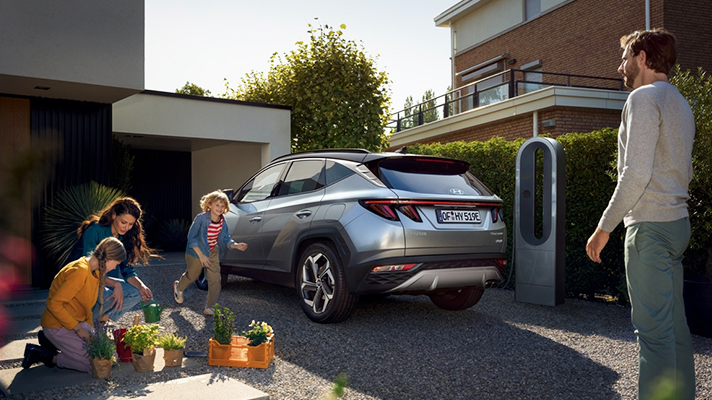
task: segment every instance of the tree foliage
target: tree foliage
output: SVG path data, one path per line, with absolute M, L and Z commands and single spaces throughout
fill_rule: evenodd
M 199 86 L 186 80 L 186 84 L 180 89 L 176 89 L 176 93 L 183 94 L 199 96 L 208 97 L 212 96 L 210 90 L 206 90 Z
M 299 151 L 323 148 L 347 148 L 354 147 L 377 151 L 386 147 L 387 141 L 384 129 L 389 117 L 390 96 L 387 89 L 388 79 L 386 73 L 377 71 L 374 60 L 365 53 L 363 47 L 343 37 L 343 32 L 326 25 L 314 28 L 309 24 L 310 43 L 296 42 L 297 48 L 282 57 L 276 53 L 271 57 L 269 72 L 265 74 L 253 71 L 242 78 L 242 83 L 234 90 L 226 84 L 227 91 L 222 97 L 248 101 L 291 106 L 291 146 L 293 151 Z

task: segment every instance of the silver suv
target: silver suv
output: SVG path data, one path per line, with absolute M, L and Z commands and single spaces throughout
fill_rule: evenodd
M 234 240 L 250 244 L 246 252 L 229 250 L 222 260 L 223 281 L 231 273 L 267 282 L 296 288 L 303 310 L 311 320 L 323 323 L 344 321 L 354 312 L 360 294 L 426 294 L 436 306 L 450 310 L 464 310 L 479 302 L 484 289 L 503 280 L 506 261 L 506 229 L 502 216 L 502 201 L 469 172 L 469 163 L 440 157 L 395 153 L 372 153 L 365 150 L 341 149 L 303 152 L 279 157 L 263 168 L 234 193 L 230 210 L 225 217 Z

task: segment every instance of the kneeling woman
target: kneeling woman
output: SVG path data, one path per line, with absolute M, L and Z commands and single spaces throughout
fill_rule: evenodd
M 56 366 L 91 373 L 91 365 L 84 344 L 93 331 L 92 322 L 92 308 L 97 300 L 98 292 L 103 291 L 106 273 L 114 269 L 127 258 L 122 242 L 112 236 L 101 241 L 89 256 L 80 258 L 64 266 L 54 278 L 50 288 L 46 307 L 41 318 L 44 335 L 59 352 L 45 346 L 26 345 L 22 367 L 29 368 L 33 363 L 41 362 L 50 367 Z M 101 304 L 99 309 L 103 309 L 103 297 L 99 296 Z

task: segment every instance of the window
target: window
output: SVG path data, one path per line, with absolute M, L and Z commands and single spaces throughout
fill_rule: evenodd
M 278 164 L 263 171 L 256 176 L 242 188 L 237 198 L 238 202 L 243 202 L 247 203 L 260 200 L 264 200 L 270 196 L 275 185 L 281 174 L 284 164 Z
M 326 166 L 325 172 L 326 180 L 326 185 L 330 185 L 355 173 L 355 172 L 344 166 L 340 164 L 333 161 L 327 161 Z
M 279 190 L 279 196 L 295 194 L 307 192 L 319 189 L 324 186 L 323 169 L 323 160 L 309 160 L 307 161 L 297 161 L 292 163 L 286 177 Z
M 525 21 L 528 21 L 540 15 L 541 11 L 541 0 L 525 0 Z

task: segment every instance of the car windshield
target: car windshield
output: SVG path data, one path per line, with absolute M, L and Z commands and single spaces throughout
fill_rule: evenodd
M 491 195 L 490 191 L 469 172 L 467 163 L 453 160 L 449 160 L 418 158 L 411 158 L 407 159 L 393 159 L 385 160 L 379 163 L 380 178 L 389 188 L 422 193 L 460 195 L 470 196 Z

